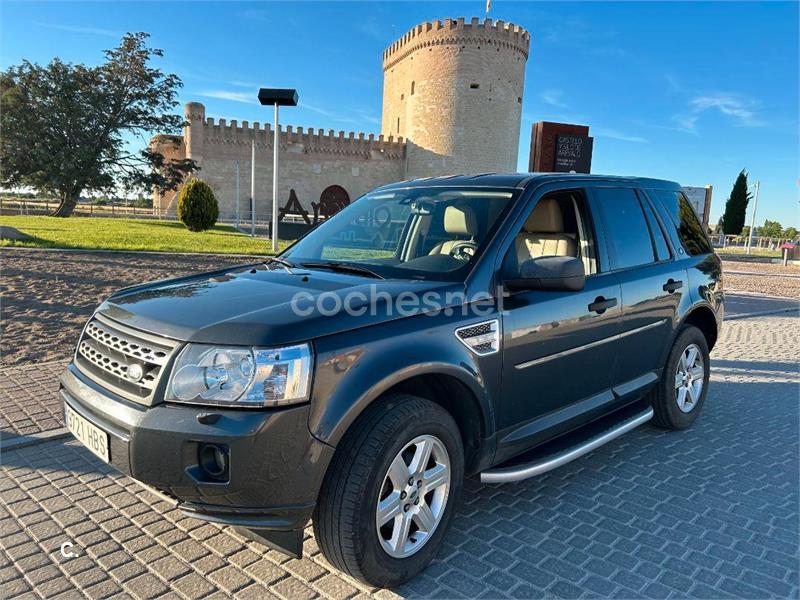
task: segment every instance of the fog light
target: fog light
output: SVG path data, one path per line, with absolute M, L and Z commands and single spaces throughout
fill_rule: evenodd
M 198 459 L 199 465 L 204 473 L 210 478 L 214 480 L 220 481 L 228 479 L 229 465 L 229 458 L 227 446 L 212 444 L 200 444 L 198 451 Z

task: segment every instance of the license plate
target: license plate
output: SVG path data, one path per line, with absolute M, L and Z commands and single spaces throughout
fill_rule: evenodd
M 108 434 L 77 413 L 65 404 L 65 421 L 68 430 L 93 453 L 106 462 L 110 462 L 109 453 L 109 441 Z

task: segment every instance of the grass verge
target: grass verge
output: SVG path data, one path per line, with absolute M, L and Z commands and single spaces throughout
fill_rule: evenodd
M 1 216 L 0 225 L 13 228 L 25 236 L 24 240 L 0 239 L 0 246 L 11 247 L 52 248 L 133 251 L 151 251 L 197 253 L 242 254 L 264 255 L 272 254 L 270 241 L 262 238 L 252 238 L 227 225 L 218 225 L 205 232 L 197 233 L 189 232 L 181 222 L 114 218 L 83 218 L 79 217 L 61 218 L 45 216 Z M 279 249 L 285 248 L 290 242 L 280 241 Z

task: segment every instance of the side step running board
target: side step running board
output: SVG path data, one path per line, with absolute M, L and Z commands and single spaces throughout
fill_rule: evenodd
M 484 483 L 499 483 L 519 481 L 542 474 L 566 464 L 590 452 L 650 420 L 653 416 L 653 409 L 649 407 L 646 410 L 593 437 L 589 438 L 577 445 L 530 463 L 503 468 L 496 468 L 485 471 L 480 474 L 480 480 Z

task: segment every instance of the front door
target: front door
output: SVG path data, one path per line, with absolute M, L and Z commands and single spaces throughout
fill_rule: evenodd
M 515 261 L 553 255 L 568 255 L 582 258 L 587 274 L 585 288 L 580 291 L 530 291 L 514 293 L 504 298 L 503 313 L 504 358 L 497 459 L 503 460 L 555 434 L 581 424 L 589 415 L 601 413 L 614 399 L 611 388 L 616 356 L 616 339 L 621 311 L 620 285 L 614 274 L 600 272 L 593 225 L 584 190 L 567 190 L 543 195 L 519 231 L 504 260 L 504 270 Z

